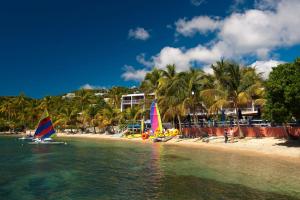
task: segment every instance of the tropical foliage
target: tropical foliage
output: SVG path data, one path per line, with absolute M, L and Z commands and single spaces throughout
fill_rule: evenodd
M 300 105 L 299 107 L 300 101 L 300 59 L 297 59 L 295 62 L 291 63 L 282 64 L 275 68 L 273 70 L 270 74 L 269 79 L 267 82 L 266 87 L 267 92 L 266 96 L 267 102 L 265 116 L 270 120 L 276 123 L 284 123 L 288 122 L 292 120 L 300 119 Z
M 163 122 L 169 122 L 181 130 L 181 125 L 190 114 L 192 121 L 198 124 L 198 113 L 206 114 L 205 118 L 218 119 L 223 109 L 234 109 L 233 115 L 239 128 L 239 109 L 256 105 L 261 107 L 265 117 L 275 122 L 287 122 L 291 120 L 300 118 L 299 104 L 300 100 L 300 59 L 292 63 L 283 64 L 272 70 L 269 80 L 264 81 L 254 68 L 244 66 L 231 61 L 221 60 L 212 65 L 212 74 L 208 74 L 198 68 L 191 68 L 187 71 L 177 71 L 175 65 L 169 65 L 164 69 L 153 68 L 151 72 L 147 73 L 139 88 L 114 87 L 109 89 L 93 90 L 81 89 L 73 92 L 75 96 L 47 96 L 41 99 L 29 98 L 23 93 L 16 97 L 0 97 L 0 131 L 16 131 L 27 129 L 34 129 L 43 111 L 47 109 L 52 117 L 56 129 L 85 132 L 90 131 L 96 133 L 99 129 L 113 133 L 117 125 L 144 119 L 149 119 L 149 109 L 154 95 L 158 102 Z M 120 111 L 121 95 L 143 91 L 146 95 L 146 99 L 140 105 Z M 239 129 L 240 137 L 243 137 L 243 132 Z

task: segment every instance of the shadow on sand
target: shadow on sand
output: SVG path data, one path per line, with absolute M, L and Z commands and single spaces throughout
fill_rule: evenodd
M 289 139 L 286 141 L 281 143 L 277 143 L 276 145 L 290 147 L 299 147 L 300 149 L 300 139 L 294 140 L 296 139 Z

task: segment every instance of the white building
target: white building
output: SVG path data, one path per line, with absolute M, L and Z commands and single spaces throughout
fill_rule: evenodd
M 66 99 L 71 99 L 75 97 L 76 96 L 75 93 L 67 93 L 66 95 L 62 96 L 63 99 L 68 98 Z
M 129 108 L 133 108 L 133 106 L 140 105 L 145 102 L 145 98 L 146 98 L 144 93 L 138 93 L 136 94 L 132 94 L 122 95 L 121 100 L 121 111 L 122 113 L 125 109 Z M 152 95 L 154 100 L 154 94 L 150 94 L 151 97 Z

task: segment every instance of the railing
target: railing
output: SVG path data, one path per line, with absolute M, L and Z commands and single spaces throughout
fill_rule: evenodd
M 184 127 L 230 127 L 237 126 L 237 122 L 236 120 L 228 121 L 205 121 L 201 120 L 196 123 L 192 122 L 185 122 L 181 123 L 181 126 Z M 269 121 L 263 120 L 248 120 L 240 119 L 239 122 L 240 126 L 254 126 L 267 127 L 271 126 L 271 123 Z
M 139 99 L 141 100 L 124 100 L 123 99 L 122 104 L 132 104 L 130 103 L 135 104 L 139 104 L 144 101 L 142 100 L 144 99 Z
M 252 108 L 242 108 L 240 109 L 243 115 L 243 113 L 247 113 L 252 112 L 250 113 L 254 112 L 257 113 L 257 110 L 255 110 Z M 233 108 L 228 108 L 230 109 L 223 109 L 225 110 L 225 114 L 235 114 L 236 112 L 237 111 Z
M 131 104 L 131 100 L 124 100 L 123 99 L 122 104 Z

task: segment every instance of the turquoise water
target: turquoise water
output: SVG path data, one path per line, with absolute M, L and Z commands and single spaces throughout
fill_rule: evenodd
M 13 199 L 19 200 L 38 199 L 44 200 L 49 199 L 95 199 L 99 200 L 122 199 L 138 200 L 151 199 L 174 200 L 201 199 L 206 200 L 215 199 L 219 200 L 250 199 L 268 199 L 272 200 L 281 199 L 300 199 L 300 161 L 279 160 L 275 158 L 235 154 L 219 151 L 180 147 L 160 144 L 151 144 L 85 139 L 64 139 L 69 145 L 29 145 L 11 137 L 0 137 L 0 199 L 8 200 Z

